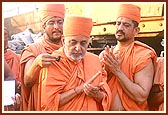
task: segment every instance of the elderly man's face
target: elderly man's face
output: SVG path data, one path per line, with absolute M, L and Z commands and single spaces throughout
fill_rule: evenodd
M 61 37 L 63 33 L 63 24 L 64 20 L 62 18 L 58 17 L 54 17 L 50 19 L 45 23 L 44 28 L 45 32 L 48 36 L 50 41 L 54 43 L 60 42 L 61 41 Z
M 89 40 L 86 36 L 80 35 L 75 35 L 77 36 L 73 36 L 65 37 L 64 42 L 64 50 L 67 57 L 74 61 L 80 61 L 84 56 L 87 50 L 88 44 L 89 44 Z

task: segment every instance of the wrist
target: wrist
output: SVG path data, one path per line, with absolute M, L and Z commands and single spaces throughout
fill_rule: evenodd
M 75 86 L 74 90 L 77 95 L 83 92 L 83 89 L 80 88 L 80 86 L 76 87 Z
M 78 95 L 78 91 L 77 93 L 76 88 L 73 89 L 76 94 L 77 95 Z

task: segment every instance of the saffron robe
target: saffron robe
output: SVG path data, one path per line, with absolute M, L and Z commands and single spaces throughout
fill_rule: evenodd
M 45 82 L 43 86 L 44 86 L 45 93 L 42 96 L 42 110 L 49 111 L 96 111 L 101 110 L 108 111 L 110 107 L 111 103 L 111 92 L 106 82 L 106 75 L 107 75 L 105 71 L 104 72 L 99 59 L 97 55 L 87 52 L 84 57 L 79 63 L 71 61 L 66 57 L 64 53 L 63 48 L 61 48 L 58 50 L 53 52 L 52 56 L 56 56 L 60 55 L 61 57 L 60 61 L 54 61 L 52 65 L 47 68 L 43 68 L 43 78 L 42 78 Z M 92 98 L 88 96 L 83 92 L 74 97 L 74 98 L 64 105 L 60 107 L 59 106 L 60 97 L 61 93 L 65 92 L 73 88 L 83 84 L 99 71 L 102 71 L 102 75 L 98 76 L 94 81 L 94 82 L 91 84 L 95 86 L 102 82 L 103 80 L 104 84 L 101 89 L 103 92 L 104 97 L 101 104 L 98 103 Z
M 23 49 L 22 53 L 21 54 L 22 58 L 21 56 L 20 73 L 20 77 L 22 85 L 21 92 L 22 97 L 23 101 L 22 105 L 21 106 L 21 110 L 25 111 L 29 110 L 30 111 L 36 111 L 36 110 L 40 111 L 41 99 L 41 87 L 40 83 L 41 83 L 39 78 L 41 77 L 41 74 L 39 74 L 38 78 L 34 85 L 30 88 L 26 87 L 24 84 L 24 70 L 26 62 L 30 60 L 32 58 L 36 58 L 39 54 L 46 53 L 50 54 L 55 50 L 62 46 L 51 43 L 46 40 L 45 39 L 43 35 L 41 39 L 38 43 L 34 43 Z
M 150 47 L 140 42 L 136 41 L 134 42 L 125 48 L 124 47 L 121 51 L 120 49 L 121 59 L 121 66 L 120 64 L 121 69 L 132 82 L 134 82 L 134 74 L 138 72 L 144 68 L 148 63 L 151 58 L 155 66 L 157 56 L 154 50 Z M 139 105 L 126 94 L 120 85 L 120 84 L 117 79 L 115 75 L 114 77 L 114 74 L 111 74 L 111 78 L 108 84 L 111 90 L 112 94 L 112 103 L 113 101 L 115 96 L 118 91 L 118 93 L 120 98 L 123 106 L 126 111 L 143 111 L 148 110 L 148 106 L 147 101 L 144 103 L 140 105 L 139 103 Z M 117 53 L 116 51 L 114 55 L 117 55 Z M 109 73 L 111 72 L 106 72 Z
M 19 68 L 21 55 L 19 54 L 17 54 L 13 51 L 9 49 L 8 49 L 6 53 L 4 53 L 4 57 L 7 63 L 11 69 L 14 74 L 16 78 L 16 80 L 18 80 L 19 74 Z

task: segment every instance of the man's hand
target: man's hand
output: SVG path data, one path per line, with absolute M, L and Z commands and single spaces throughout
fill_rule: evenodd
M 108 69 L 106 70 L 110 70 L 113 74 L 117 75 L 117 72 L 121 71 L 120 70 L 120 59 L 121 61 L 120 53 L 115 57 L 113 54 L 113 47 L 110 48 L 108 45 L 105 49 L 105 51 L 103 55 L 103 63 L 104 63 L 106 68 Z
M 100 90 L 101 86 L 105 85 L 104 84 L 103 82 L 99 83 L 97 86 L 93 86 L 92 83 L 100 74 L 101 76 L 101 72 L 99 70 L 99 72 L 95 74 L 92 78 L 87 81 L 83 86 L 84 89 L 83 90 L 85 94 L 93 98 L 99 102 L 101 102 L 101 101 L 103 97 L 103 95 L 101 91 Z
M 13 105 L 15 110 L 19 110 L 20 109 L 20 105 L 22 101 L 21 95 L 17 93 L 16 93 L 15 97 L 12 97 L 13 102 L 14 100 L 14 105 Z
M 35 60 L 38 66 L 39 65 L 41 67 L 48 67 L 50 65 L 52 65 L 50 64 L 54 61 L 56 61 L 56 57 L 52 56 L 49 54 L 40 54 L 40 56 L 39 54 Z

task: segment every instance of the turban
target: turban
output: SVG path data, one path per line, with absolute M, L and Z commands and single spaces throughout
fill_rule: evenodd
M 50 19 L 50 18 L 55 17 L 55 16 L 60 17 L 64 19 L 65 13 L 65 8 L 64 4 L 44 4 L 40 6 L 39 9 L 39 15 L 42 22 L 43 23 L 44 23 Z
M 141 11 L 140 7 L 130 4 L 122 4 L 120 5 L 119 6 L 118 13 L 117 14 L 117 18 L 121 17 L 125 17 L 135 21 L 138 23 L 140 22 L 140 16 L 141 18 L 140 13 L 140 9 Z
M 67 16 L 64 21 L 63 28 L 63 32 L 65 37 L 68 36 L 77 35 L 81 34 L 79 35 L 83 35 L 89 38 L 90 38 L 90 34 L 92 29 L 93 23 L 92 24 L 92 19 L 90 18 L 78 16 L 74 16 L 74 15 L 72 16 Z

